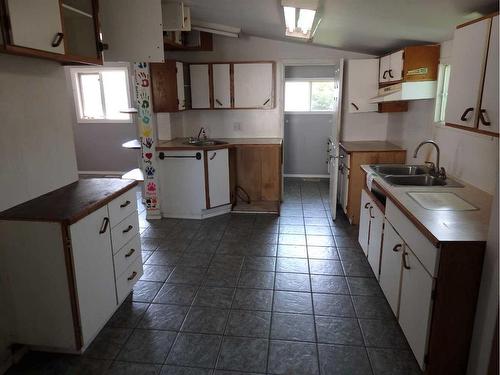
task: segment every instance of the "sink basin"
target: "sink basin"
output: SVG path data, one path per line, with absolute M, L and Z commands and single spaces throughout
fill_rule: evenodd
M 427 166 L 419 165 L 406 165 L 396 164 L 392 165 L 388 164 L 386 165 L 370 165 L 371 168 L 377 173 L 381 175 L 421 175 L 428 174 L 430 170 Z
M 196 139 L 190 139 L 184 142 L 183 143 L 183 144 L 195 146 L 210 146 L 227 144 L 228 142 L 211 139 L 200 140 Z
M 393 185 L 400 186 L 435 186 L 458 187 L 462 187 L 464 186 L 452 179 L 448 178 L 445 181 L 439 178 L 428 174 L 422 174 L 420 175 L 387 175 L 382 177 L 385 181 Z

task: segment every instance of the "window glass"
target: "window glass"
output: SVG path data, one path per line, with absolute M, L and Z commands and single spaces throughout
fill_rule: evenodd
M 290 81 L 285 83 L 285 111 L 310 111 L 310 82 L 298 82 Z
M 333 111 L 334 107 L 333 105 L 334 89 L 334 83 L 331 81 L 327 82 L 311 82 L 311 111 Z
M 121 113 L 119 111 L 129 107 L 127 94 L 127 79 L 125 71 L 104 71 L 102 74 L 106 112 L 106 118 L 108 119 L 125 120 L 129 118 L 128 114 Z
M 81 101 L 80 105 L 81 111 L 81 116 L 85 119 L 104 119 L 104 110 L 102 100 L 100 85 L 100 79 L 99 74 L 79 74 L 80 81 L 80 93 Z
M 285 82 L 285 112 L 320 112 L 333 111 L 334 105 L 334 82 L 326 80 L 316 80 L 311 80 L 297 81 L 293 80 Z

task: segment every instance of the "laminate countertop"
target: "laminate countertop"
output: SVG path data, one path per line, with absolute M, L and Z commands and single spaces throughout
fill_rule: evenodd
M 488 237 L 490 214 L 492 199 L 491 195 L 469 184 L 459 181 L 465 187 L 427 186 L 395 186 L 386 182 L 368 165 L 360 166 L 365 172 L 374 174 L 374 182 L 385 192 L 387 196 L 416 226 L 435 246 L 445 242 L 486 242 Z M 438 211 L 424 208 L 410 196 L 408 192 L 451 192 L 475 207 L 475 210 L 463 211 L 446 210 Z M 452 176 L 453 180 L 458 180 Z
M 230 148 L 238 146 L 280 146 L 282 143 L 282 138 L 216 138 L 216 140 L 226 142 L 228 143 L 220 145 L 200 146 L 183 144 L 186 142 L 187 138 L 176 138 L 169 141 L 159 141 L 156 147 L 156 151 L 185 150 L 206 150 L 226 148 Z
M 109 202 L 137 185 L 137 181 L 117 178 L 94 178 L 90 179 L 81 179 L 75 182 L 11 208 L 0 213 L 0 220 L 38 221 L 59 222 L 68 225 L 72 224 L 91 213 L 106 205 Z
M 406 151 L 398 146 L 386 141 L 343 141 L 338 145 L 348 153 L 357 152 L 372 152 L 395 151 Z

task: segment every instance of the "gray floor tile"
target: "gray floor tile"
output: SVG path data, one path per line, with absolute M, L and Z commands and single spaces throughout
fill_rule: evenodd
M 153 330 L 144 330 L 135 330 L 130 337 L 118 356 L 118 360 L 134 362 L 146 363 L 163 364 L 174 341 L 176 336 L 176 332 Z
M 184 305 L 191 305 L 197 290 L 196 286 L 187 285 L 171 284 L 165 284 L 160 290 L 154 300 L 155 303 L 173 304 Z
M 358 323 L 357 319 L 351 318 L 345 318 L 325 316 L 316 316 L 315 320 L 316 322 L 316 330 L 318 338 L 318 342 L 332 344 L 355 345 L 360 346 L 364 346 L 363 338 Z
M 173 267 L 166 266 L 144 265 L 144 273 L 141 278 L 141 281 L 148 281 L 165 282 L 168 277 L 173 270 Z
M 274 271 L 276 263 L 276 258 L 272 257 L 247 256 L 246 256 L 244 262 L 244 266 L 243 266 L 245 270 L 264 271 Z
M 337 248 L 337 251 L 341 260 L 344 261 L 362 261 L 362 260 L 366 261 L 366 256 L 362 250 L 358 248 Z
M 284 224 L 279 226 L 279 233 L 286 234 L 305 234 L 305 230 L 303 225 L 288 225 Z
M 156 329 L 178 331 L 190 307 L 187 306 L 157 304 L 151 304 L 150 306 L 144 315 L 138 326 L 139 328 L 150 329 Z
M 303 217 L 280 217 L 280 225 L 304 225 L 304 221 Z
M 306 245 L 306 239 L 305 235 L 291 234 L 280 234 L 279 237 L 279 244 L 298 245 Z
M 243 252 L 243 255 L 252 256 L 276 256 L 277 250 L 277 245 L 275 244 L 269 244 L 249 243 L 245 248 Z
M 374 296 L 378 296 L 382 297 L 383 293 L 380 286 L 375 278 L 350 277 L 347 277 L 347 281 L 349 286 L 350 292 L 353 295 Z
M 308 274 L 290 273 L 276 273 L 275 288 L 276 290 L 293 291 L 297 291 L 310 292 L 311 290 L 309 275 Z
M 362 277 L 375 277 L 375 276 L 367 260 L 365 258 L 364 260 L 354 261 L 351 260 L 343 261 L 342 262 L 344 269 L 344 271 L 347 276 Z
M 305 227 L 306 229 L 306 234 L 309 235 L 317 235 L 328 236 L 332 236 L 332 232 L 330 228 L 330 226 L 319 226 L 309 225 Z
M 199 268 L 184 266 L 180 265 L 176 267 L 167 280 L 168 284 L 182 284 L 197 285 L 201 285 L 205 276 L 206 270 L 203 268 Z
M 153 253 L 153 251 L 148 251 L 142 250 L 141 253 L 142 260 L 143 264 L 145 264 L 149 258 Z
M 273 313 L 272 320 L 271 339 L 277 339 L 299 341 L 305 341 L 316 342 L 315 334 L 314 319 L 312 315 L 277 313 Z
M 314 306 L 314 310 L 316 315 L 322 315 L 344 317 L 355 317 L 355 312 L 349 295 L 323 294 L 313 293 Z
M 193 304 L 196 306 L 214 307 L 225 308 L 230 308 L 235 290 L 236 289 L 230 288 L 208 287 L 203 287 L 199 289 Z
M 214 374 L 215 375 L 265 375 L 262 373 L 258 373 L 250 372 L 252 373 L 247 372 L 243 372 L 227 370 L 216 370 Z
M 188 253 L 211 253 L 209 254 L 215 253 L 216 250 L 219 243 L 219 240 L 215 241 L 208 239 L 208 240 L 205 238 L 201 240 L 193 240 L 188 247 L 185 252 Z
M 273 290 L 242 289 L 238 289 L 237 288 L 232 308 L 236 309 L 257 310 L 271 311 L 272 304 L 273 298 Z
M 160 373 L 161 369 L 161 365 L 147 364 L 134 363 L 128 362 L 115 361 L 111 366 L 105 373 L 107 375 L 155 375 Z
M 163 285 L 161 282 L 153 282 L 143 281 L 139 280 L 133 287 L 132 296 L 132 300 L 138 302 L 152 302 L 154 298 Z
M 396 320 L 377 320 L 359 319 L 359 323 L 362 331 L 366 346 L 385 348 L 390 348 L 409 349 L 406 339 Z
M 373 370 L 374 375 L 421 375 L 422 373 L 411 351 L 390 349 L 371 348 L 367 348 L 368 353 Z
M 343 276 L 317 275 L 311 275 L 312 291 L 316 293 L 322 293 L 345 294 L 349 294 L 349 291 L 346 280 Z
M 186 253 L 178 260 L 178 265 L 189 267 L 205 268 L 208 267 L 213 256 L 213 254 L 209 253 Z
M 169 365 L 164 365 L 162 368 L 160 375 L 213 375 L 213 370 L 209 369 L 194 368 L 186 367 L 173 366 Z
M 229 319 L 225 334 L 229 336 L 239 336 L 263 338 L 267 338 L 269 334 L 271 316 L 271 312 L 240 310 L 232 310 Z
M 149 238 L 142 236 L 141 237 L 141 249 L 145 251 L 153 251 L 157 249 L 159 245 L 160 241 L 155 239 Z
M 275 272 L 255 271 L 248 270 L 241 273 L 238 285 L 241 288 L 271 289 L 273 289 Z
M 313 259 L 309 259 L 309 265 L 311 274 L 334 275 L 340 276 L 344 275 L 341 262 L 335 260 Z
M 236 287 L 238 283 L 240 273 L 239 269 L 237 270 L 226 268 L 220 268 L 212 267 L 207 273 L 204 280 L 203 284 L 204 286 L 219 287 Z
M 180 333 L 167 358 L 166 364 L 193 367 L 214 368 L 218 352 L 222 337 L 215 335 Z
M 371 373 L 370 363 L 365 348 L 361 347 L 326 345 L 322 344 L 318 345 L 320 366 L 322 374 L 335 375 L 367 375 Z
M 304 273 L 308 273 L 309 271 L 307 259 L 297 258 L 285 258 L 277 257 L 277 263 L 276 272 L 287 272 Z
M 315 375 L 319 374 L 319 370 L 318 366 L 316 344 L 296 342 L 278 341 L 270 341 L 269 366 L 268 372 L 271 374 L 284 375 Z
M 274 291 L 274 311 L 281 312 L 297 313 L 312 314 L 311 294 L 302 292 Z
M 348 248 L 351 247 L 358 248 L 359 246 L 358 240 L 354 238 L 348 237 L 342 237 L 336 236 L 335 239 L 335 243 L 337 247 L 344 247 Z
M 150 265 L 171 266 L 175 266 L 178 262 L 183 253 L 177 252 L 159 251 L 155 251 L 148 259 L 144 264 Z
M 132 333 L 132 329 L 118 328 L 110 328 L 106 327 L 100 332 L 86 351 L 84 355 L 89 358 L 106 359 L 114 359 L 126 342 L 129 337 Z
M 356 312 L 357 318 L 376 319 L 394 319 L 394 316 L 390 307 L 386 299 L 382 297 L 368 296 L 352 296 L 352 298 Z
M 128 298 L 123 303 L 120 307 L 114 314 L 107 324 L 109 327 L 122 328 L 135 328 L 141 319 L 150 304 L 148 303 L 135 302 Z
M 330 224 L 327 218 L 323 218 L 305 217 L 304 220 L 306 227 L 309 226 L 329 226 Z
M 279 246 L 278 244 L 278 257 L 303 258 L 307 258 L 307 247 L 305 246 L 280 244 Z
M 214 308 L 200 307 L 192 306 L 182 326 L 181 331 L 186 332 L 201 333 L 222 334 L 229 314 L 229 310 L 218 309 Z
M 307 235 L 307 245 L 310 246 L 318 246 L 333 247 L 335 246 L 335 242 L 333 236 L 310 235 L 309 235 Z
M 265 372 L 266 370 L 268 347 L 268 340 L 266 339 L 247 338 L 229 337 L 225 337 L 222 346 L 221 352 L 217 364 L 218 369 L 236 370 L 240 371 Z
M 308 246 L 308 257 L 311 259 L 323 259 L 338 260 L 340 259 L 338 255 L 337 251 L 335 247 L 326 247 Z

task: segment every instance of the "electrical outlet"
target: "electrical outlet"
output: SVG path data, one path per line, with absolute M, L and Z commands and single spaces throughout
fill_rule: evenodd
M 241 129 L 241 123 L 239 122 L 234 122 L 233 125 L 233 130 L 236 131 L 240 131 Z

